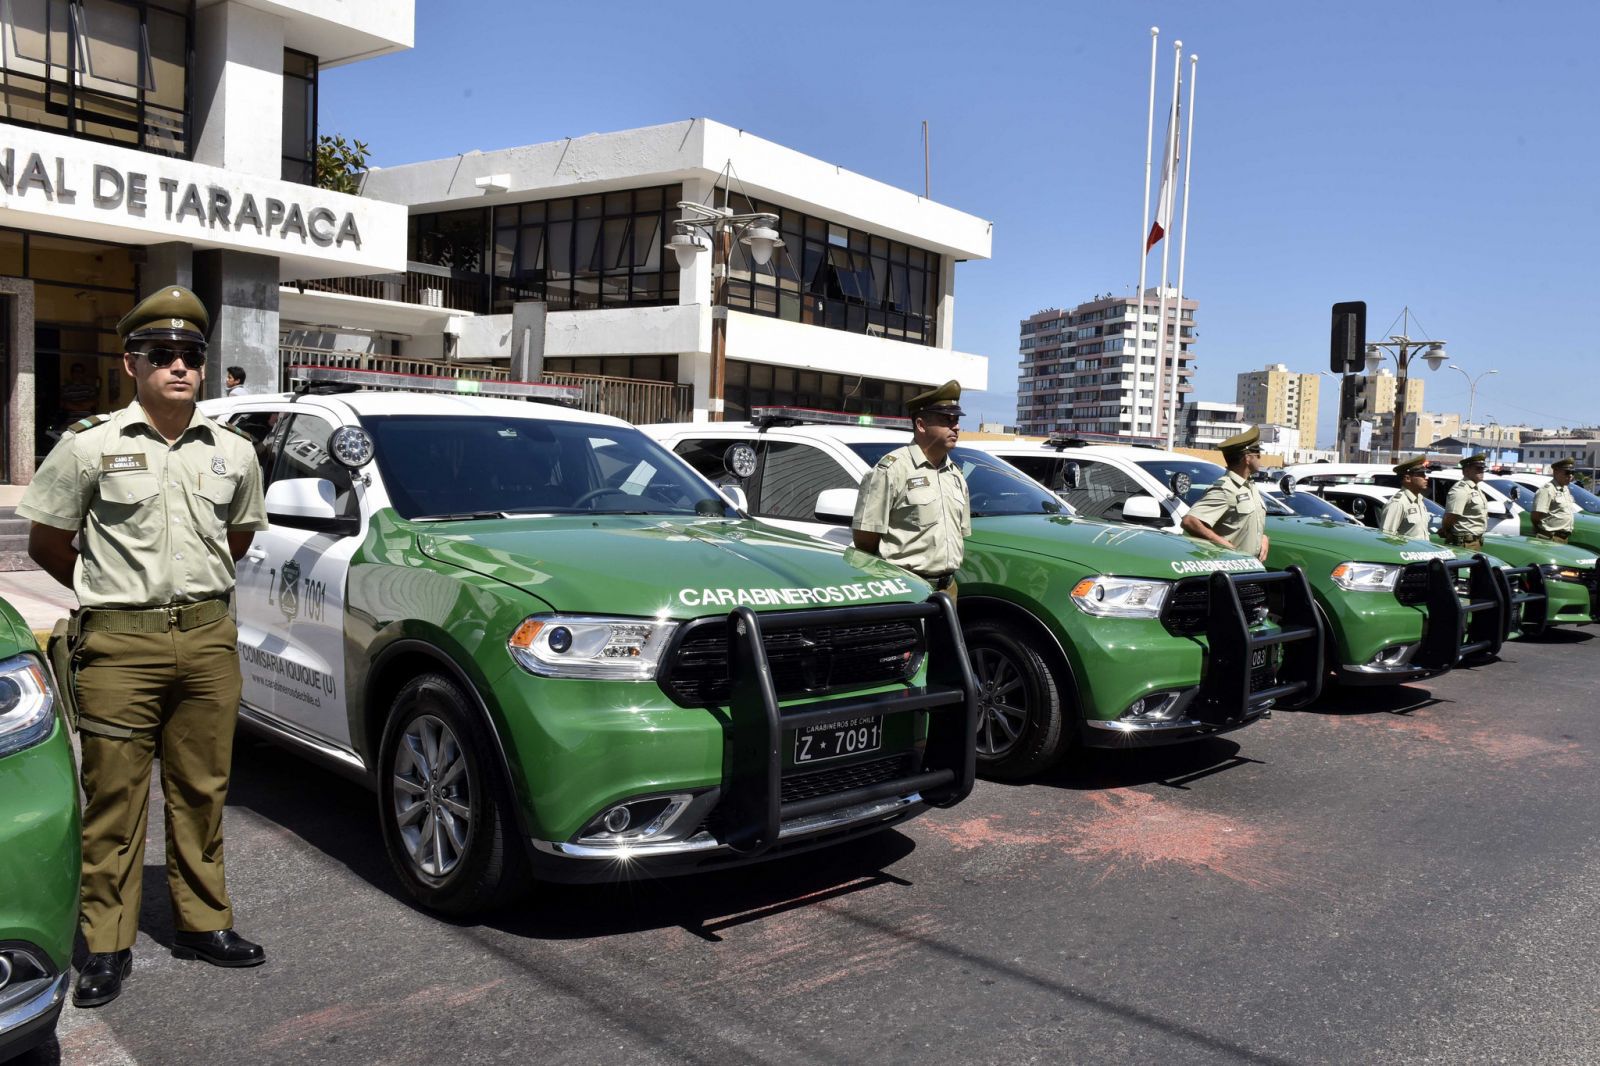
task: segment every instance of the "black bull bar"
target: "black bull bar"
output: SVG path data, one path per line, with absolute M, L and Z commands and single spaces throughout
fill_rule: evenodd
M 1192 710 L 1193 717 L 1208 724 L 1234 725 L 1278 702 L 1289 708 L 1308 705 L 1320 695 L 1324 676 L 1324 631 L 1309 585 L 1300 567 L 1292 566 L 1282 571 L 1230 573 L 1217 572 L 1209 576 L 1206 636 L 1210 648 L 1206 672 Z M 1238 592 L 1242 585 L 1261 585 L 1270 596 L 1276 592 L 1276 630 L 1252 632 Z M 1262 670 L 1268 679 L 1258 687 L 1257 668 L 1252 666 L 1253 654 L 1264 650 L 1264 666 L 1273 666 L 1274 648 L 1282 648 L 1282 659 L 1274 669 Z
M 915 792 L 933 807 L 950 807 L 971 793 L 975 779 L 978 706 L 975 683 L 953 602 L 943 593 L 934 593 L 927 601 L 759 614 L 747 607 L 736 608 L 728 617 L 729 662 L 731 674 L 729 770 L 719 811 L 727 820 L 724 843 L 743 856 L 759 855 L 776 845 L 783 821 Z M 893 621 L 920 618 L 926 637 L 926 683 L 887 693 L 844 696 L 785 709 L 780 706 L 762 634 L 805 626 Z M 781 801 L 784 736 L 797 729 L 860 718 L 926 712 L 927 730 L 921 770 L 895 779 L 787 803 Z
M 1448 670 L 1473 655 L 1497 654 L 1504 642 L 1519 625 L 1533 630 L 1543 625 L 1548 607 L 1542 577 L 1536 566 L 1500 571 L 1481 553 L 1468 559 L 1432 560 L 1407 566 L 1407 572 L 1426 569 L 1420 597 L 1416 593 L 1417 581 L 1407 583 L 1412 592 L 1401 600 L 1427 606 L 1427 620 L 1424 637 L 1412 661 L 1429 669 Z M 1520 577 L 1524 591 L 1514 592 L 1510 586 L 1509 576 Z M 1463 570 L 1466 574 L 1465 603 L 1458 582 Z

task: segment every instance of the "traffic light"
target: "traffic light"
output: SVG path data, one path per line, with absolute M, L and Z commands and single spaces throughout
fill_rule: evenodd
M 1332 322 L 1330 344 L 1330 370 L 1336 374 L 1346 374 L 1359 373 L 1364 366 L 1366 342 L 1366 305 L 1364 301 L 1336 302 L 1332 308 Z

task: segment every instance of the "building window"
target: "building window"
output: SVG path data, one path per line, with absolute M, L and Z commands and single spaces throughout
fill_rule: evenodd
M 6 122 L 188 159 L 192 148 L 189 135 L 189 58 L 192 53 L 193 4 L 175 0 L 5 0 L 4 53 L 0 73 L 0 115 Z
M 759 406 L 795 406 L 853 413 L 905 416 L 905 401 L 927 389 L 926 385 L 896 382 L 844 374 L 825 373 L 731 359 L 726 363 L 725 421 L 747 420 L 751 408 Z
M 500 206 L 494 209 L 492 256 L 488 269 L 494 280 L 493 313 L 507 313 L 518 300 L 543 300 L 553 310 L 677 304 L 680 280 L 675 258 L 663 251 L 673 221 L 677 220 L 681 186 L 674 185 Z
M 283 68 L 282 180 L 309 185 L 316 185 L 317 109 L 318 60 L 315 56 L 285 48 Z

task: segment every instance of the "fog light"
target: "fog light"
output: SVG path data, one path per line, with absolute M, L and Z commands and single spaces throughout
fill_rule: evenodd
M 1399 665 L 1406 661 L 1415 645 L 1409 644 L 1397 644 L 1384 647 L 1369 660 L 1369 665 L 1380 666 L 1390 666 Z
M 613 808 L 606 813 L 603 820 L 603 825 L 608 832 L 615 833 L 620 833 L 627 829 L 632 820 L 632 814 L 626 806 L 619 806 Z
M 1154 721 L 1166 721 L 1175 717 L 1180 692 L 1159 692 L 1153 693 L 1133 702 L 1121 716 L 1125 720 Z

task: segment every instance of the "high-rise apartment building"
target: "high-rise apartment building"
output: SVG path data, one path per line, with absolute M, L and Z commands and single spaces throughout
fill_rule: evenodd
M 1159 289 L 1145 290 L 1143 332 L 1136 335 L 1137 306 L 1132 297 L 1102 295 L 1067 310 L 1051 308 L 1032 315 L 1020 323 L 1018 406 L 1018 430 L 1025 434 L 1085 434 L 1150 438 L 1166 436 L 1166 390 L 1172 367 L 1174 332 L 1182 327 L 1178 340 L 1178 425 L 1182 425 L 1184 397 L 1193 391 L 1192 341 L 1196 300 L 1186 299 L 1177 307 L 1176 292 L 1169 289 L 1163 365 L 1157 357 Z
M 1315 373 L 1301 373 L 1290 371 L 1284 363 L 1269 365 L 1264 370 L 1242 373 L 1237 376 L 1236 401 L 1243 409 L 1245 422 L 1258 425 L 1270 424 L 1284 426 L 1297 430 L 1302 440 L 1314 440 L 1319 407 L 1319 376 Z

